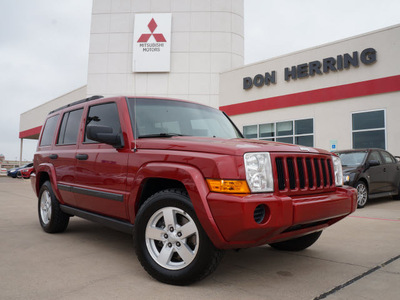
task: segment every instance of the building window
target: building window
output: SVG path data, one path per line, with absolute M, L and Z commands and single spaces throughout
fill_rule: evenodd
M 353 149 L 368 148 L 377 148 L 386 149 L 386 139 L 385 116 L 385 110 L 378 110 L 374 111 L 355 113 L 352 114 L 352 139 Z
M 273 123 L 269 123 L 267 124 L 260 124 L 259 127 L 259 137 L 260 139 L 274 141 L 275 131 L 275 124 Z
M 243 131 L 244 137 L 250 139 L 254 138 L 258 138 L 258 133 L 257 135 L 258 127 L 257 125 L 251 125 L 249 126 L 245 126 L 243 127 Z
M 295 144 L 313 147 L 314 146 L 313 123 L 313 119 L 301 119 L 303 120 L 298 120 L 294 121 L 295 125 Z
M 313 147 L 314 145 L 314 140 L 313 119 L 302 119 L 298 120 L 294 120 L 272 123 L 268 123 L 256 125 L 249 125 L 243 127 L 243 131 L 245 138 L 266 140 L 269 141 L 274 141 L 293 144 L 296 144 Z
M 278 142 L 289 143 L 293 144 L 293 131 L 294 133 L 293 126 L 293 121 L 286 121 L 284 122 L 277 122 L 276 125 L 276 141 Z

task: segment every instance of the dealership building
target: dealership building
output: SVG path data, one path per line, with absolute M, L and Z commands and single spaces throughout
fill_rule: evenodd
M 244 5 L 242 0 L 194 1 L 133 0 L 119 1 L 98 0 L 93 2 L 87 81 L 86 85 L 21 114 L 20 125 L 21 153 L 24 139 L 37 139 L 47 113 L 58 107 L 94 95 L 113 96 L 120 95 L 165 97 L 186 99 L 219 108 L 228 114 L 247 138 L 267 140 L 317 147 L 332 151 L 343 149 L 372 147 L 383 148 L 396 155 L 400 155 L 400 127 L 397 122 L 400 115 L 400 65 L 397 60 L 400 49 L 400 25 L 398 25 L 244 66 Z

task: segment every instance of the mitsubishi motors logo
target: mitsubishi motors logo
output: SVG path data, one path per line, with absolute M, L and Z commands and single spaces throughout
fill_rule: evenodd
M 132 68 L 133 72 L 170 72 L 171 36 L 171 27 L 172 13 L 152 13 L 150 14 L 135 14 L 133 41 L 133 63 Z
M 151 36 L 153 36 L 156 42 L 166 42 L 166 40 L 163 34 L 159 33 L 154 33 L 154 32 L 158 25 L 157 24 L 154 19 L 155 18 L 152 18 L 148 25 L 148 29 L 149 28 L 151 33 L 149 34 L 142 34 L 138 40 L 137 42 L 140 43 L 147 43 Z

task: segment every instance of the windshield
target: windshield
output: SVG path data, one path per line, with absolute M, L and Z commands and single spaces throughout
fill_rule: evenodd
M 206 137 L 231 138 L 242 138 L 241 134 L 227 117 L 219 110 L 198 104 L 171 100 L 157 99 L 144 99 L 136 98 L 136 106 L 134 98 L 129 98 L 128 105 L 133 126 L 136 117 L 137 138 L 165 137 L 170 137 L 178 135 Z
M 341 160 L 343 166 L 358 166 L 362 164 L 366 156 L 367 152 L 361 151 L 363 152 L 351 152 L 337 153 Z

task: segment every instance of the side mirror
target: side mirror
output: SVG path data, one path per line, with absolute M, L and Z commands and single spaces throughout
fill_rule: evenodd
M 89 125 L 86 129 L 86 134 L 88 139 L 93 140 L 101 143 L 105 143 L 111 145 L 115 148 L 122 148 L 124 145 L 123 138 L 121 134 L 119 133 L 113 133 L 113 129 L 112 128 L 108 126 L 98 125 Z
M 370 160 L 366 163 L 366 167 L 368 170 L 368 168 L 380 165 L 380 162 L 377 160 Z

